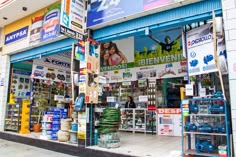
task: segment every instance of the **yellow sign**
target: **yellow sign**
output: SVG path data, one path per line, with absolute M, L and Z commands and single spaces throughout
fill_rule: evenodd
M 60 4 L 61 3 L 57 2 L 28 16 L 10 24 L 4 27 L 4 31 L 3 33 L 4 37 L 3 54 L 9 54 L 13 53 L 34 45 L 34 46 L 42 42 L 45 42 L 53 39 L 58 37 L 60 34 Z

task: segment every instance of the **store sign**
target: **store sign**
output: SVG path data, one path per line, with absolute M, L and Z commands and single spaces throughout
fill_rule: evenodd
M 161 108 L 157 109 L 157 114 L 181 114 L 181 109 L 179 108 Z
M 61 9 L 60 32 L 65 35 L 76 39 L 79 40 L 83 40 L 84 28 L 84 19 L 85 5 L 83 0 L 62 0 L 61 5 Z
M 45 64 L 51 64 L 55 66 L 67 68 L 69 69 L 70 67 L 70 63 L 64 61 L 49 57 L 46 57 L 43 59 Z
M 70 69 L 71 67 L 70 58 L 60 55 L 55 55 L 48 57 L 44 57 L 40 59 L 37 59 L 33 61 L 33 64 L 38 65 L 38 69 L 45 67 L 53 68 L 54 69 L 58 69 L 66 71 L 70 71 L 72 69 Z
M 36 12 L 17 21 L 5 26 L 3 31 L 4 33 L 5 39 L 3 47 L 3 52 L 4 54 L 8 54 L 14 52 L 19 51 L 28 47 L 38 45 L 48 41 L 53 42 L 52 39 L 56 39 L 61 36 L 60 35 L 60 9 L 61 5 L 57 2 Z
M 198 75 L 207 73 L 216 72 L 217 70 L 214 53 L 214 45 L 212 32 L 213 28 L 212 24 L 209 24 L 205 25 L 187 32 L 186 36 L 187 44 L 188 64 L 188 71 L 190 76 L 194 75 Z
M 19 29 L 6 35 L 5 36 L 5 40 L 4 44 L 7 45 L 16 41 L 26 38 L 28 35 L 28 28 L 30 27 L 26 26 L 24 27 Z
M 90 27 L 110 22 L 119 19 L 126 17 L 131 17 L 132 15 L 136 15 L 142 13 L 153 9 L 159 8 L 163 6 L 173 4 L 180 1 L 181 0 L 129 0 L 127 4 L 127 0 L 91 0 L 91 1 L 88 7 L 87 18 L 87 27 Z

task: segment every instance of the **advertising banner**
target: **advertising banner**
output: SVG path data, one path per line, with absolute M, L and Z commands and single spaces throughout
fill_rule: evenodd
M 182 42 L 181 38 L 182 34 L 182 29 L 180 28 L 175 28 L 177 29 L 170 30 L 166 30 L 159 32 L 153 32 L 152 35 L 152 39 L 151 39 L 147 36 L 140 36 L 135 38 L 135 44 L 134 61 L 135 67 L 139 67 L 146 66 L 155 65 L 166 64 L 176 62 L 184 61 L 185 59 L 183 56 L 182 46 Z
M 101 68 L 100 70 L 101 72 L 106 71 L 111 71 L 124 69 L 131 68 L 133 67 L 134 57 L 133 53 L 134 51 L 134 37 L 130 37 L 130 38 L 123 39 L 121 40 L 117 40 L 110 42 L 102 43 L 101 48 L 100 62 Z
M 16 51 L 26 48 L 30 46 L 34 46 L 39 44 L 43 42 L 47 42 L 60 36 L 60 7 L 61 7 L 60 3 L 56 3 L 54 4 L 49 6 L 30 15 L 4 27 L 4 38 L 3 53 L 5 54 L 9 54 Z
M 97 25 L 102 24 L 119 19 L 123 18 L 124 17 L 128 17 L 137 14 L 139 14 L 146 11 L 158 8 L 163 6 L 172 4 L 176 2 L 183 1 L 185 0 L 129 0 L 127 4 L 127 0 L 91 0 L 90 4 L 88 6 L 87 19 L 87 27 L 91 27 Z
M 115 82 L 129 81 L 133 81 L 139 79 L 153 78 L 157 79 L 175 77 L 181 77 L 186 76 L 187 72 L 187 64 L 186 60 L 183 56 L 182 43 L 181 36 L 182 38 L 182 30 L 179 28 L 171 30 L 167 30 L 159 32 L 153 32 L 151 40 L 148 36 L 142 36 L 134 37 L 117 41 L 107 42 L 109 43 L 103 43 L 101 47 L 101 75 L 107 77 L 110 83 Z M 113 54 L 111 54 L 112 47 L 110 45 L 115 42 L 117 49 L 117 53 L 114 53 L 114 60 L 113 58 Z M 123 56 L 127 59 L 127 63 L 121 61 Z M 120 64 L 112 65 L 112 64 L 116 63 L 116 57 Z
M 186 36 L 187 42 L 188 65 L 189 76 L 195 75 L 198 75 L 208 73 L 219 71 L 218 70 L 216 66 L 214 53 L 213 32 L 213 26 L 212 24 L 209 24 L 205 25 L 187 32 Z M 225 59 L 225 55 L 224 44 L 221 44 L 218 54 L 219 55 L 223 56 Z M 218 48 L 220 44 L 221 43 L 218 43 Z
M 83 0 L 62 0 L 61 5 L 61 12 L 60 29 L 61 33 L 67 36 L 77 39 L 83 40 L 84 28 L 84 21 L 85 9 L 85 5 Z
M 44 57 L 40 59 L 34 60 L 33 63 L 32 74 L 32 78 L 48 80 L 51 80 L 57 82 L 69 82 L 71 81 L 70 70 L 71 70 L 70 55 L 67 54 L 69 53 L 62 53 L 64 54 L 49 56 L 51 57 Z

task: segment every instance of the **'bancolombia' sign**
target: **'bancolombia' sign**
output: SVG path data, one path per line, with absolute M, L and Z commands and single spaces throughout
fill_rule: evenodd
M 26 26 L 24 27 L 19 29 L 6 35 L 5 36 L 5 40 L 4 44 L 6 45 L 22 39 L 27 37 L 28 35 L 28 26 Z

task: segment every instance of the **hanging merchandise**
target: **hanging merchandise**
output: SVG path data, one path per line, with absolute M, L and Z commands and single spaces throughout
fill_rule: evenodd
M 78 40 L 78 46 L 75 47 L 75 54 L 76 60 L 83 61 L 85 61 L 85 44 L 83 40 Z
M 75 101 L 74 110 L 78 112 L 84 112 L 85 111 L 84 100 L 84 96 L 79 96 L 81 97 L 77 97 Z
M 91 39 L 87 39 L 89 40 L 85 43 L 86 57 L 86 79 L 85 99 L 85 103 L 91 103 L 96 104 L 98 103 L 98 99 L 99 85 L 98 87 L 99 81 L 99 75 L 100 63 L 99 59 L 100 53 L 100 44 L 95 41 Z

